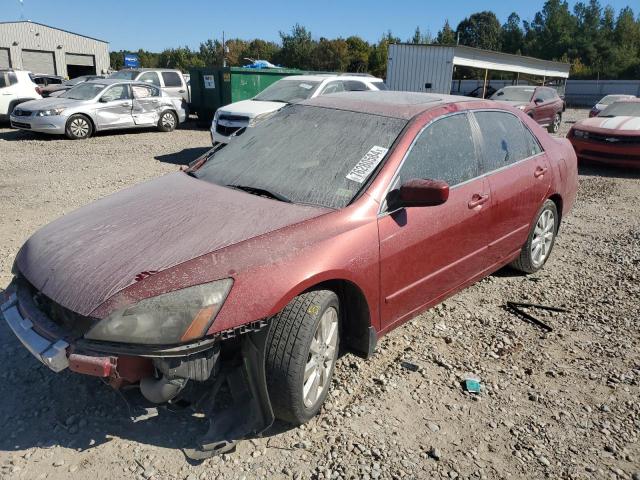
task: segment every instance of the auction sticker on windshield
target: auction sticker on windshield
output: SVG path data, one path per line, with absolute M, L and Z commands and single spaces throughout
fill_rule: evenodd
M 365 180 L 378 165 L 384 157 L 389 149 L 378 146 L 373 146 L 346 176 L 347 179 L 354 181 L 358 183 L 363 183 Z

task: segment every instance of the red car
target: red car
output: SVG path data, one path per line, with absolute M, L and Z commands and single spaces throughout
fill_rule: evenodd
M 559 96 L 556 90 L 550 87 L 520 86 L 510 86 L 499 89 L 490 99 L 502 102 L 519 109 L 532 118 L 540 125 L 546 127 L 550 133 L 557 133 L 560 128 L 562 120 L 562 115 L 565 110 L 565 103 Z
M 187 169 L 126 189 L 69 214 L 38 230 L 21 248 L 14 265 L 15 278 L 2 308 L 6 321 L 25 346 L 54 372 L 65 369 L 106 378 L 115 386 L 139 382 L 143 396 L 154 402 L 167 402 L 185 393 L 187 383 L 205 386 L 212 399 L 226 381 L 235 400 L 225 414 L 218 414 L 201 448 L 189 453 L 196 458 L 228 450 L 234 440 L 266 429 L 276 417 L 297 425 L 317 414 L 328 392 L 339 350 L 368 357 L 382 335 L 507 264 L 528 273 L 540 270 L 550 256 L 560 223 L 576 200 L 577 170 L 575 153 L 566 139 L 553 139 L 525 114 L 495 102 L 440 95 L 381 91 L 329 95 L 289 106 L 243 134 L 225 148 L 208 152 Z
M 580 161 L 585 162 L 637 169 L 640 168 L 640 99 L 628 99 L 611 104 L 596 116 L 576 123 L 568 133 L 568 138 L 572 144 Z

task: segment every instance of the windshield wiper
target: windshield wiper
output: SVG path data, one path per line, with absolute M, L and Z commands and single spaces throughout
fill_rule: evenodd
M 239 185 L 234 185 L 230 184 L 226 187 L 244 191 L 250 194 L 266 197 L 287 203 L 293 203 L 290 199 L 278 193 L 272 192 L 268 190 L 262 188 L 249 186 Z

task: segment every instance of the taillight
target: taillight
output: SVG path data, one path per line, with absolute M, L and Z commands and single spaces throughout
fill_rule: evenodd
M 42 91 L 41 87 L 37 86 L 35 89 L 36 93 L 39 95 L 41 95 Z

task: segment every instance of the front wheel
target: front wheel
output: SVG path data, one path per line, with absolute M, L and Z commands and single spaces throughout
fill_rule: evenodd
M 265 362 L 267 386 L 275 417 L 295 425 L 305 423 L 317 414 L 327 396 L 338 354 L 339 344 L 340 308 L 338 297 L 333 291 L 319 290 L 305 293 L 295 298 L 277 315 L 273 318 L 268 337 Z
M 548 132 L 551 133 L 558 133 L 560 129 L 562 118 L 561 114 L 560 113 L 556 113 L 551 124 L 548 128 Z
M 555 240 L 559 225 L 559 217 L 556 205 L 552 200 L 546 200 L 537 215 L 536 220 L 530 232 L 526 243 L 522 248 L 520 255 L 515 261 L 511 263 L 512 267 L 525 273 L 534 273 L 541 269 L 548 259 L 555 243 Z
M 93 133 L 93 126 L 90 120 L 84 115 L 77 114 L 70 117 L 67 122 L 65 130 L 65 134 L 69 139 L 76 140 L 81 140 L 89 138 Z

